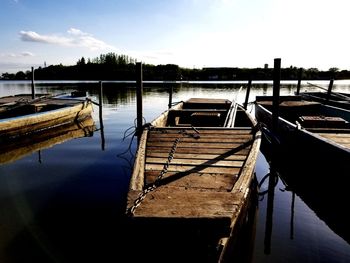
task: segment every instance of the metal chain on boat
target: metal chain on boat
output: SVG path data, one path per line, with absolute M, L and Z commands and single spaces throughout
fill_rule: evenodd
M 129 215 L 133 215 L 136 209 L 141 203 L 145 198 L 148 193 L 153 191 L 157 188 L 159 183 L 162 179 L 163 177 L 168 171 L 169 166 L 174 157 L 175 152 L 178 144 L 180 141 L 180 137 L 177 137 L 174 141 L 174 142 L 168 155 L 167 160 L 163 167 L 163 168 L 152 185 L 149 186 L 144 189 L 135 200 L 133 206 L 128 209 L 127 214 Z M 180 134 L 190 136 L 196 139 L 197 139 L 201 136 L 199 136 L 199 132 L 196 128 L 192 126 L 191 128 L 197 133 L 193 134 L 189 133 L 184 130 L 180 130 Z
M 164 165 L 162 170 L 156 179 L 154 183 L 146 188 L 139 194 L 138 198 L 134 201 L 134 205 L 128 209 L 128 215 L 130 215 L 134 214 L 135 209 L 139 206 L 149 192 L 154 191 L 157 187 L 159 182 L 167 172 L 170 164 L 174 157 L 175 152 L 178 144 L 180 140 L 180 136 L 176 138 L 169 153 L 166 163 Z

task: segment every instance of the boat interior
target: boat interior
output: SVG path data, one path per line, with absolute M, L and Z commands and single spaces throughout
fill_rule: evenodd
M 180 126 L 189 127 L 187 126 L 200 127 L 227 127 L 226 123 L 229 118 L 233 118 L 234 122 L 231 127 L 252 127 L 251 121 L 244 110 L 237 105 L 232 105 L 230 100 L 219 100 L 197 99 L 191 99 L 182 103 L 182 106 L 175 108 L 169 110 L 165 126 L 173 126 L 175 127 Z
M 281 96 L 279 106 L 279 116 L 284 119 L 289 121 L 289 122 L 298 124 L 302 127 L 308 129 L 320 129 L 333 131 L 337 129 L 342 130 L 350 130 L 350 111 L 341 109 L 339 108 L 325 105 L 319 102 L 309 101 L 303 100 L 301 96 Z M 271 112 L 273 111 L 272 100 L 272 96 L 257 96 L 256 102 Z
M 78 103 L 84 100 L 78 100 L 70 99 L 74 96 L 56 98 L 54 97 L 45 97 L 46 95 L 40 96 L 33 100 L 32 100 L 30 95 L 25 94 L 21 95 L 9 96 L 0 98 L 0 119 L 11 118 L 16 117 L 23 116 L 36 113 L 49 111 L 58 109 L 73 105 Z
M 0 109 L 0 119 L 10 118 L 14 117 L 27 115 L 35 113 L 49 111 L 65 107 L 68 105 L 57 104 L 53 104 L 41 102 L 37 102 L 39 103 L 25 104 L 18 104 L 11 106 L 1 106 Z

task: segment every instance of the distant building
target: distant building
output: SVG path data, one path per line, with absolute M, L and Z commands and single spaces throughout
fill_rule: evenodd
M 266 64 L 268 63 L 264 64 L 264 69 L 268 69 L 268 64 Z

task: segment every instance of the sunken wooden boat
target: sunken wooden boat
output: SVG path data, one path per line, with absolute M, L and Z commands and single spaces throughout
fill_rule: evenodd
M 348 110 L 308 100 L 304 100 L 302 96 L 280 96 L 279 101 L 279 109 L 278 126 L 276 130 L 272 132 L 272 113 L 273 105 L 271 96 L 257 96 L 255 103 L 255 117 L 269 132 L 265 133 L 269 137 L 272 142 L 278 142 L 278 148 L 282 156 L 287 153 L 290 156 L 294 156 L 288 160 L 297 165 L 302 165 L 309 168 L 329 171 L 329 175 L 334 175 L 334 166 L 339 170 L 347 171 L 350 160 L 350 110 Z M 341 180 L 348 180 L 347 177 L 340 176 Z
M 198 260 L 202 257 L 207 261 L 210 257 L 215 262 L 222 262 L 229 258 L 238 239 L 239 228 L 247 221 L 249 207 L 253 192 L 256 188 L 254 172 L 260 145 L 261 135 L 252 116 L 241 106 L 234 102 L 223 99 L 192 98 L 180 103 L 164 112 L 143 130 L 137 151 L 128 194 L 127 213 L 134 225 L 138 225 L 141 232 L 152 231 L 151 235 L 147 234 L 147 239 L 152 236 L 152 241 L 145 241 L 142 246 L 161 246 L 164 253 L 166 249 L 168 257 L 186 260 L 192 258 Z
M 79 121 L 84 119 L 91 115 L 92 111 L 92 104 L 91 100 L 85 97 L 75 97 L 74 94 L 55 96 L 42 96 L 32 99 L 30 95 L 26 94 L 10 96 L 0 98 L 0 138 L 7 137 L 17 137 L 44 129 L 55 127 L 76 121 Z
M 53 129 L 45 129 L 32 133 L 14 139 L 10 138 L 6 140 L 0 140 L 0 164 L 8 164 L 45 149 L 47 149 L 70 140 L 85 137 L 91 137 L 96 129 L 96 125 L 91 115 L 83 120 L 58 126 Z

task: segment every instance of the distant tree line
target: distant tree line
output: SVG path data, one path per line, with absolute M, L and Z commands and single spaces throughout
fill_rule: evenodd
M 65 66 L 61 64 L 35 69 L 35 80 L 135 80 L 135 64 L 137 60 L 126 55 L 120 55 L 113 53 L 108 53 L 92 59 L 83 57 L 77 61 L 76 65 L 69 66 Z M 146 80 L 238 80 L 272 80 L 273 69 L 268 67 L 260 68 L 238 68 L 222 67 L 195 69 L 182 68 L 174 64 L 159 65 L 143 64 L 143 79 Z M 320 71 L 316 68 L 303 69 L 302 70 L 302 79 L 322 80 L 335 79 L 350 79 L 350 71 L 346 70 L 340 70 L 337 68 L 331 68 L 327 71 Z M 0 79 L 7 80 L 27 80 L 31 79 L 31 70 L 26 72 L 20 71 L 14 74 L 10 73 L 3 73 Z M 299 68 L 291 66 L 290 67 L 281 69 L 281 79 L 286 80 L 298 80 Z

